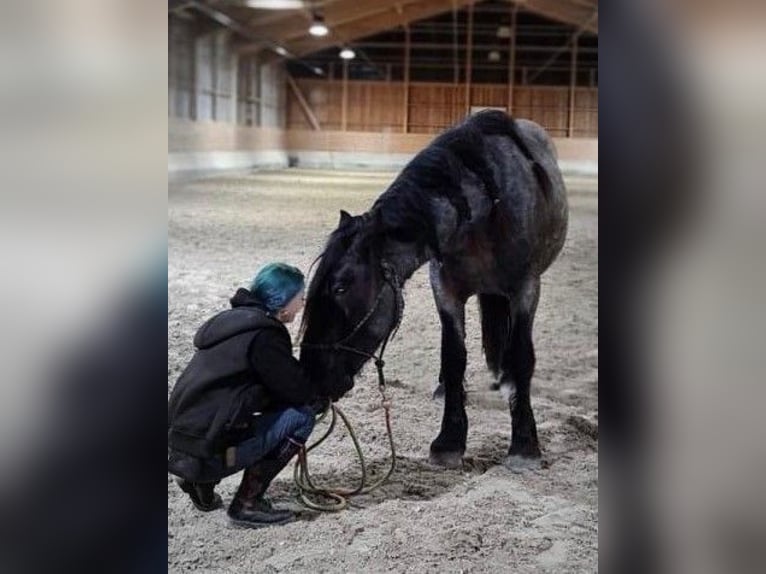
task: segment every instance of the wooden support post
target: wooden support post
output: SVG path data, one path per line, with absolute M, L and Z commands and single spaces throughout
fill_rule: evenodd
M 513 115 L 513 102 L 514 78 L 516 54 L 516 41 L 517 19 L 517 5 L 514 4 L 511 8 L 511 27 L 509 43 L 510 43 L 509 51 L 508 74 L 508 86 L 507 111 L 509 115 Z
M 348 94 L 348 60 L 343 59 L 342 96 L 341 125 L 341 131 L 347 131 L 347 116 Z
M 227 51 L 227 55 L 229 55 L 226 61 L 226 65 L 228 73 L 228 77 L 229 81 L 227 86 L 227 90 L 230 94 L 229 105 L 229 115 L 228 120 L 236 125 L 237 121 L 237 96 L 239 85 L 239 80 L 237 72 L 239 65 L 239 56 L 235 52 L 231 53 Z
M 217 118 L 217 81 L 218 77 L 217 68 L 217 33 L 213 33 L 211 36 L 211 60 L 210 64 L 211 78 L 211 88 L 210 92 L 211 102 L 211 119 L 216 122 Z
M 392 67 L 391 63 L 387 63 L 386 66 L 386 83 L 390 83 L 392 79 Z
M 247 101 L 249 93 L 249 83 L 250 79 L 249 70 L 249 60 L 245 57 L 239 57 L 236 73 L 238 79 L 237 84 L 237 91 L 234 96 L 236 113 L 235 118 L 235 123 L 245 125 L 247 125 Z
M 575 35 L 572 42 L 572 47 L 570 67 L 570 85 L 569 102 L 568 135 L 569 139 L 573 137 L 574 128 L 575 100 L 575 94 L 577 70 L 577 51 L 579 40 L 579 36 Z
M 474 16 L 474 8 L 472 3 L 468 7 L 468 23 L 467 34 L 466 59 L 466 115 L 469 115 L 471 110 L 471 91 L 472 69 L 473 30 Z
M 458 85 L 459 83 L 460 72 L 459 67 L 459 47 L 457 25 L 458 12 L 457 7 L 457 0 L 453 0 L 452 21 L 453 19 L 453 59 L 454 63 L 453 84 Z
M 405 25 L 405 43 L 404 66 L 404 76 L 403 119 L 403 133 L 407 133 L 409 125 L 409 103 L 410 81 L 410 52 L 411 42 L 410 29 L 408 25 Z
M 298 102 L 303 112 L 312 128 L 317 131 L 321 130 L 320 124 L 301 91 L 294 80 L 291 75 L 287 74 L 286 76 L 287 82 Z
M 255 125 L 259 127 L 262 126 L 263 120 L 263 101 L 262 78 L 262 66 L 259 53 L 254 59 L 255 89 L 255 93 L 257 101 L 254 107 L 255 111 L 255 116 L 254 121 Z
M 191 56 L 191 68 L 190 73 L 191 81 L 189 103 L 189 116 L 191 120 L 197 120 L 197 96 L 198 92 L 197 81 L 197 48 L 196 50 L 197 42 L 197 38 L 193 35 L 190 42 Z

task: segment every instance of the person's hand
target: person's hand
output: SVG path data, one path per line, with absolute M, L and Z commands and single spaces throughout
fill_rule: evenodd
M 329 397 L 319 397 L 310 405 L 315 415 L 321 414 L 330 408 L 330 401 Z

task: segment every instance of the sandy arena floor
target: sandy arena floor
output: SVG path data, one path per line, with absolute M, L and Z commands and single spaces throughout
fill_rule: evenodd
M 401 329 L 387 350 L 386 374 L 394 404 L 393 421 L 399 467 L 389 483 L 371 495 L 356 499 L 356 507 L 337 514 L 316 514 L 296 503 L 291 464 L 275 481 L 270 491 L 276 504 L 301 510 L 300 521 L 259 531 L 230 528 L 223 510 L 205 514 L 196 511 L 168 474 L 168 567 L 170 572 L 597 572 L 598 510 L 597 184 L 593 179 L 567 178 L 570 195 L 570 227 L 564 251 L 545 276 L 535 327 L 537 367 L 532 386 L 532 400 L 544 456 L 543 469 L 516 474 L 500 464 L 509 444 L 511 424 L 508 408 L 498 393 L 488 390 L 491 379 L 482 359 L 477 304 L 470 300 L 467 315 L 468 365 L 466 375 L 469 427 L 467 451 L 463 470 L 445 470 L 428 464 L 428 446 L 439 430 L 443 405 L 430 399 L 439 369 L 440 328 L 424 266 L 405 286 L 406 308 Z M 284 260 L 307 270 L 337 222 L 339 208 L 355 214 L 365 211 L 395 174 L 387 173 L 291 170 L 228 176 L 172 185 L 169 194 L 169 238 L 168 391 L 191 356 L 194 331 L 208 316 L 227 307 L 230 295 L 267 261 Z M 374 368 L 367 366 L 340 404 L 355 423 L 372 470 L 385 468 L 387 450 Z M 337 431 L 310 459 L 318 483 L 353 485 L 358 475 L 350 440 Z M 218 488 L 227 505 L 239 482 L 239 474 L 224 480 Z

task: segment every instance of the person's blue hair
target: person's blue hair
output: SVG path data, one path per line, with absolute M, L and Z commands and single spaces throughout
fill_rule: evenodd
M 260 305 L 264 307 L 269 313 L 275 313 L 287 305 L 305 286 L 304 274 L 297 268 L 284 263 L 269 263 L 258 271 L 250 286 L 251 293 Z

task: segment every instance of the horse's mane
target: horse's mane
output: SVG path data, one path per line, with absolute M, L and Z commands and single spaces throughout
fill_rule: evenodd
M 538 162 L 520 131 L 517 123 L 504 112 L 489 110 L 472 115 L 460 124 L 446 131 L 434 139 L 431 144 L 415 156 L 407 165 L 386 192 L 380 196 L 373 207 L 382 210 L 381 218 L 386 229 L 393 230 L 408 239 L 412 232 L 429 230 L 434 231 L 431 219 L 433 206 L 432 199 L 439 197 L 447 199 L 456 211 L 461 221 L 471 219 L 471 212 L 461 186 L 462 175 L 467 171 L 474 174 L 481 183 L 490 200 L 495 201 L 502 195 L 490 162 L 491 155 L 487 150 L 487 137 L 500 136 L 510 138 L 523 157 L 530 163 L 534 175 L 541 189 L 546 195 L 551 188 L 551 183 L 546 172 Z M 436 237 L 426 235 L 425 240 L 431 247 L 435 247 Z

